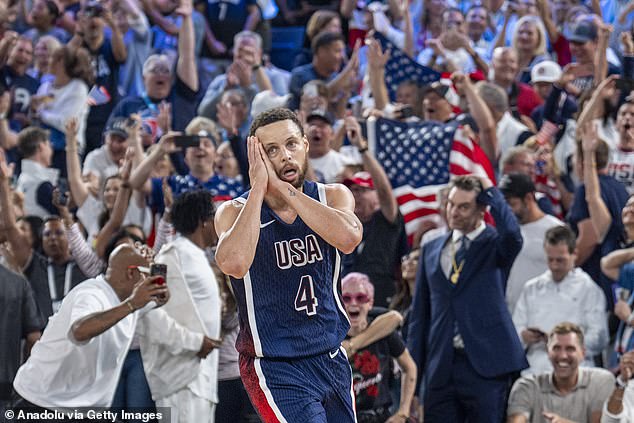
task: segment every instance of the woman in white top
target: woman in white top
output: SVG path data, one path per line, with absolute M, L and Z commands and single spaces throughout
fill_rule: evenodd
M 43 83 L 31 103 L 33 109 L 42 126 L 51 130 L 51 142 L 54 149 L 53 166 L 65 174 L 66 170 L 64 149 L 66 144 L 66 140 L 64 132 L 66 120 L 70 117 L 77 117 L 79 126 L 77 131 L 78 143 L 81 150 L 85 144 L 84 133 L 89 107 L 87 102 L 88 98 L 88 88 L 94 79 L 94 73 L 88 52 L 84 48 L 74 49 L 65 45 L 54 51 L 48 71 L 55 77 L 53 81 Z

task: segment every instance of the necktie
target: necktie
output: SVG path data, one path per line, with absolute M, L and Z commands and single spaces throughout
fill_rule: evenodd
M 470 240 L 464 235 L 460 240 L 460 248 L 456 252 L 452 259 L 452 270 L 451 274 L 450 279 L 453 284 L 457 284 L 462 270 L 463 269 L 466 255 L 469 245 Z

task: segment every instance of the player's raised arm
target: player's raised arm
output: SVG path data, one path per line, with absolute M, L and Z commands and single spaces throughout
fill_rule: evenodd
M 267 190 L 268 178 L 267 171 L 260 150 L 257 146 L 257 137 L 249 137 L 247 141 L 249 166 L 249 175 L 252 186 L 246 203 L 240 203 L 235 200 L 225 203 L 219 208 L 215 218 L 215 228 L 219 238 L 216 254 L 216 261 L 220 269 L 226 274 L 238 279 L 243 277 L 250 268 L 254 258 L 260 233 L 260 216 L 262 204 Z
M 363 232 L 362 225 L 354 213 L 355 202 L 351 192 L 344 186 L 340 184 L 326 185 L 326 194 L 328 205 L 323 204 L 306 195 L 291 184 L 280 179 L 276 173 L 272 163 L 262 146 L 260 146 L 265 163 L 268 170 L 269 184 L 269 193 L 274 193 L 292 207 L 306 224 L 322 238 L 331 245 L 346 254 L 351 253 L 361 241 Z

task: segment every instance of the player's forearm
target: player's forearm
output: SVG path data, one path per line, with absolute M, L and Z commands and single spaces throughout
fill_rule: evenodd
M 361 240 L 363 231 L 361 223 L 353 213 L 347 213 L 325 205 L 309 197 L 289 184 L 287 191 L 281 193 L 285 200 L 298 214 L 307 225 L 328 243 L 344 253 L 349 254 L 354 250 Z
M 264 198 L 264 191 L 252 189 L 246 203 L 239 213 L 234 223 L 229 230 L 221 235 L 216 252 L 216 261 L 222 272 L 235 278 L 242 278 L 247 273 L 253 262 L 255 255 L 260 233 L 260 217 L 262 205 Z

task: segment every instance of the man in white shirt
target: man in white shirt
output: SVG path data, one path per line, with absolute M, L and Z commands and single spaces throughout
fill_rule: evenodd
M 162 310 L 184 327 L 212 339 L 214 351 L 202 360 L 197 360 L 190 354 L 167 354 L 161 351 L 143 350 L 147 344 L 142 340 L 141 349 L 151 391 L 158 407 L 171 407 L 171 423 L 214 423 L 215 406 L 218 401 L 217 392 L 218 352 L 215 348 L 220 346 L 221 324 L 221 304 L 218 286 L 205 250 L 215 244 L 217 240 L 213 222 L 215 213 L 211 193 L 203 190 L 185 192 L 175 200 L 172 209 L 172 222 L 175 229 L 180 235 L 175 241 L 163 247 L 155 262 L 168 264 L 167 283 L 170 287 L 173 301 Z
M 50 167 L 52 163 L 53 151 L 49 138 L 49 133 L 41 128 L 30 127 L 21 131 L 18 136 L 18 147 L 23 158 L 21 162 L 21 173 L 17 182 L 16 190 L 24 194 L 24 210 L 26 215 L 34 215 L 43 218 L 52 214 L 57 214 L 57 210 L 52 203 L 52 192 L 58 182 L 59 170 Z
M 506 287 L 506 301 L 511 314 L 526 282 L 531 279 L 545 272 L 548 268 L 543 249 L 543 242 L 546 231 L 555 226 L 560 226 L 564 224 L 558 219 L 542 212 L 537 204 L 535 187 L 529 175 L 518 173 L 507 174 L 500 180 L 499 188 L 519 222 L 523 240 L 523 246 L 510 271 Z
M 308 155 L 310 164 L 314 170 L 317 177 L 321 182 L 329 184 L 337 182 L 337 177 L 345 165 L 352 163 L 350 159 L 335 150 L 331 149 L 331 144 L 334 139 L 335 135 L 333 128 L 334 121 L 332 115 L 326 111 L 317 109 L 313 111 L 308 115 L 306 120 L 307 126 L 306 134 L 308 139 L 309 145 Z
M 83 407 L 109 407 L 113 398 L 125 358 L 128 352 L 140 313 L 134 313 L 153 301 L 160 305 L 164 304 L 169 298 L 167 287 L 156 283 L 157 277 L 145 278 L 142 273 L 148 261 L 128 244 L 120 245 L 112 254 L 106 274 L 83 282 L 71 291 L 64 300 L 58 313 L 51 318 L 39 342 L 35 344 L 27 361 L 18 371 L 14 383 L 15 391 L 25 400 L 19 405 L 29 407 L 33 405 L 49 409 Z M 198 351 L 200 347 L 200 338 L 194 350 Z
M 105 132 L 105 143 L 98 149 L 91 151 L 86 157 L 83 168 L 83 174 L 86 175 L 92 173 L 99 177 L 101 187 L 107 178 L 118 173 L 120 164 L 122 162 L 129 143 L 129 139 L 133 134 L 130 133 L 135 125 L 131 125 L 127 118 L 121 117 L 117 117 L 111 120 Z M 135 131 L 134 136 L 137 136 Z
M 544 246 L 549 270 L 526 283 L 513 312 L 513 322 L 523 344 L 527 350 L 527 356 L 530 366 L 524 373 L 540 373 L 553 370 L 546 349 L 546 335 L 558 324 L 563 321 L 571 322 L 581 327 L 585 335 L 586 359 L 584 364 L 589 367 L 593 366 L 593 356 L 601 353 L 608 341 L 608 336 L 605 298 L 601 289 L 585 272 L 574 265 L 576 257 L 575 251 L 576 245 L 575 235 L 568 226 L 557 226 L 547 231 L 544 238 Z

